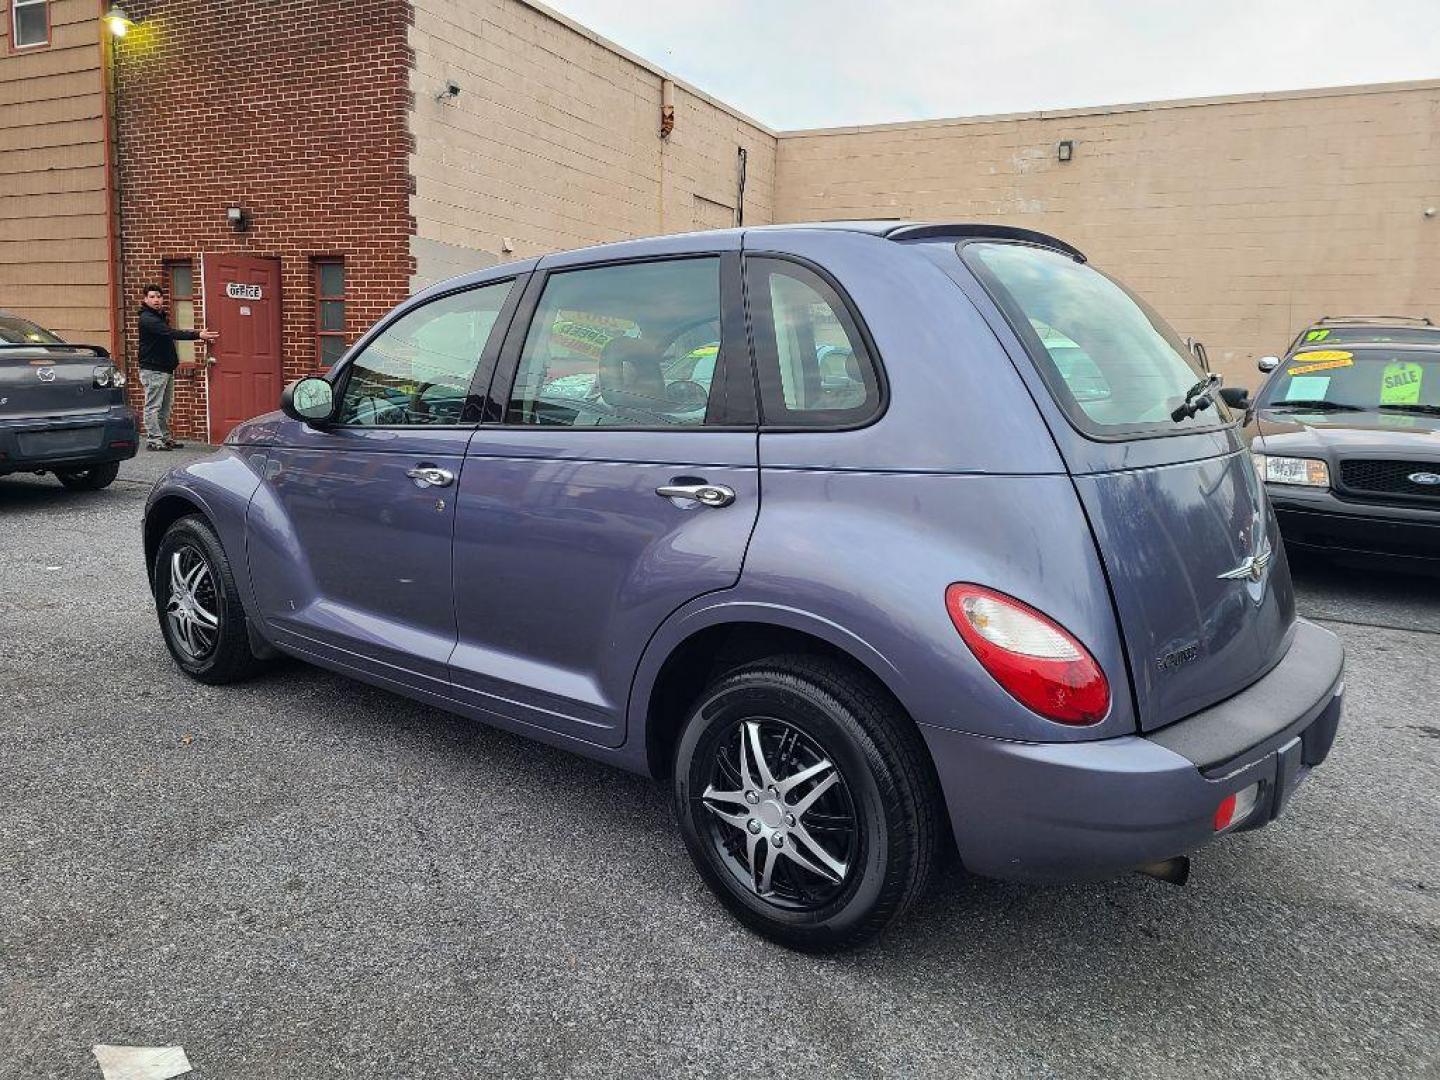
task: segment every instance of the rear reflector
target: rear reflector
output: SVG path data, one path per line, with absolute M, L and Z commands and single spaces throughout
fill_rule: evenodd
M 117 440 L 109 443 L 109 447 L 113 449 L 129 449 L 135 447 L 135 442 L 128 440 Z
M 987 672 L 1010 694 L 1028 708 L 1049 720 L 1070 725 L 1087 725 L 1101 722 L 1111 706 L 1108 682 L 1098 664 L 1081 643 L 1049 617 L 1010 596 L 976 585 L 958 582 L 948 587 L 945 596 L 946 608 L 955 627 Z
M 1244 822 L 1253 811 L 1258 801 L 1259 782 L 1226 796 L 1220 803 L 1215 812 L 1213 820 L 1215 832 L 1222 832 Z

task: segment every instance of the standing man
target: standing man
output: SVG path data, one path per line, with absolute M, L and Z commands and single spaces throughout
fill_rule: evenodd
M 219 337 L 217 332 L 206 329 L 198 331 L 173 329 L 168 322 L 163 291 L 159 285 L 151 284 L 143 288 L 139 319 L 139 358 L 140 376 L 144 391 L 144 423 L 147 439 L 147 448 L 151 450 L 170 450 L 184 446 L 171 438 L 169 424 L 173 398 L 174 373 L 178 365 L 177 340 L 212 342 Z

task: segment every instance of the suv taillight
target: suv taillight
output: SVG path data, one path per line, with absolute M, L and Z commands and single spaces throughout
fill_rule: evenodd
M 955 627 L 987 672 L 1010 694 L 1028 708 L 1051 721 L 1071 725 L 1090 725 L 1102 721 L 1111 706 L 1108 680 L 1090 653 L 1066 630 L 1044 614 L 1007 595 L 974 584 L 958 583 L 949 586 L 945 595 L 946 608 Z

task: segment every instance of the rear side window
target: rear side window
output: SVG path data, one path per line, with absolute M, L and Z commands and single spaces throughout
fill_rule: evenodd
M 747 289 L 755 338 L 755 348 L 765 425 L 775 427 L 845 427 L 862 423 L 875 416 L 881 401 L 876 369 L 853 316 L 834 288 L 811 269 L 786 260 L 751 257 L 747 262 Z
M 1229 413 L 1221 401 L 1194 417 L 1175 422 L 1170 415 L 1203 375 L 1190 352 L 1166 323 L 1119 283 L 1089 266 L 1057 251 L 1021 244 L 971 243 L 962 247 L 963 258 L 1007 316 L 1061 407 L 1080 430 L 1102 437 L 1201 430 L 1231 421 Z

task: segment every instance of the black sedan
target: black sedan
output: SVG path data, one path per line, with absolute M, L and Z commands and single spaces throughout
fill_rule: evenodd
M 1417 334 L 1406 342 L 1384 341 L 1302 342 L 1282 361 L 1267 357 L 1260 365 L 1270 375 L 1246 411 L 1246 432 L 1257 470 L 1274 505 L 1287 546 L 1365 560 L 1395 568 L 1440 569 L 1440 332 L 1428 338 Z
M 31 321 L 0 311 L 0 476 L 18 472 L 53 473 L 68 489 L 99 490 L 114 481 L 121 461 L 135 456 L 138 446 L 137 418 L 124 401 L 125 376 L 102 347 L 67 343 Z

